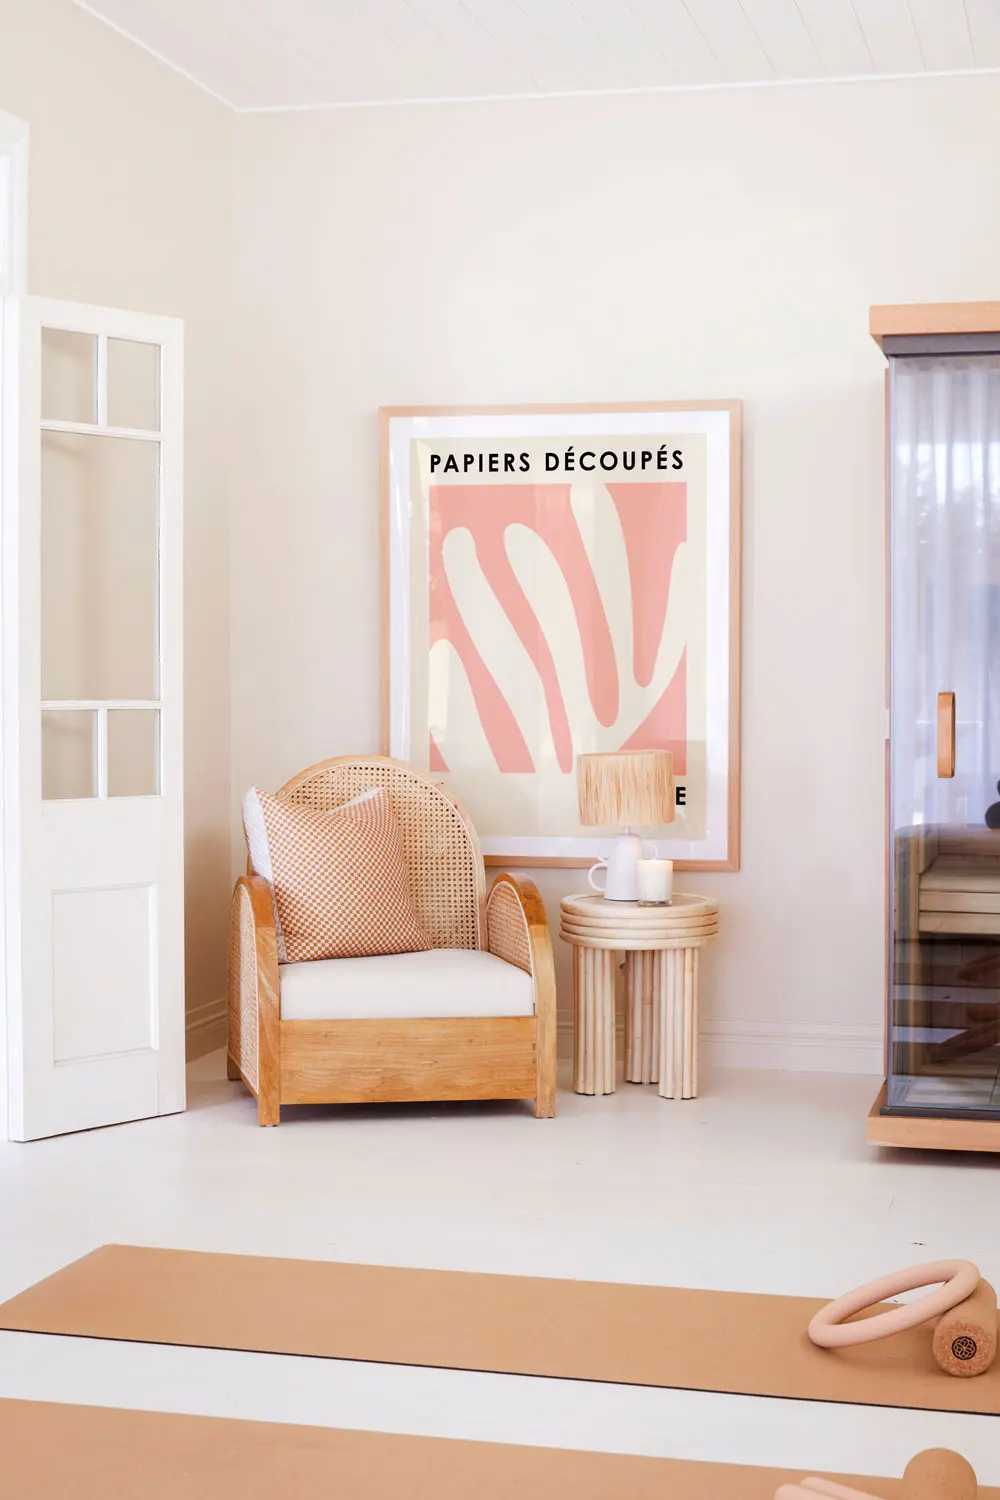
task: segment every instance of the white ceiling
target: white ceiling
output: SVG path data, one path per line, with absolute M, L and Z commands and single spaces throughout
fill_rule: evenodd
M 357 104 L 402 100 L 621 90 L 1000 68 L 1000 0 L 76 0 L 80 4 L 239 110 Z

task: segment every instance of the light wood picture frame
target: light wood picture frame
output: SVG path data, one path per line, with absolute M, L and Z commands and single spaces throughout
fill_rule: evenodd
M 741 402 L 707 401 L 474 407 L 391 407 L 380 411 L 381 529 L 381 749 L 440 779 L 478 825 L 487 865 L 588 867 L 612 831 L 580 827 L 574 764 L 579 753 L 657 746 L 674 752 L 677 794 L 674 822 L 644 832 L 682 870 L 737 870 L 740 857 Z

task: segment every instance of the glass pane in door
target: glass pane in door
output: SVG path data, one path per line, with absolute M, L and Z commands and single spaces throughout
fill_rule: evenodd
M 107 399 L 108 423 L 111 427 L 158 431 L 160 426 L 160 385 L 159 372 L 160 350 L 157 345 L 109 337 L 107 344 Z
M 97 763 L 96 712 L 81 710 L 43 710 L 41 730 L 42 752 L 42 795 L 44 800 L 59 800 L 89 798 L 97 796 Z
M 158 709 L 110 709 L 108 713 L 108 795 L 112 797 L 149 796 L 158 794 L 160 790 L 159 759 L 160 714 Z
M 42 433 L 41 591 L 42 595 L 42 696 L 44 700 L 155 699 L 158 695 L 158 571 L 159 443 L 136 439 L 47 431 Z
M 90 424 L 96 422 L 96 338 L 89 334 L 44 327 L 41 331 L 41 413 L 43 421 L 58 421 Z
M 891 1109 L 932 1115 L 1000 1112 L 1000 382 L 1000 357 L 903 357 L 892 360 L 892 514 L 891 807 L 893 836 L 890 1073 L 887 1102 Z

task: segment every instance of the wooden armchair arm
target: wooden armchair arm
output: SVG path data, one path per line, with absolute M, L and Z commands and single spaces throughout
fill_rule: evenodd
M 487 895 L 485 911 L 488 952 L 530 973 L 533 980 L 536 1024 L 536 1115 L 548 1117 L 555 1115 L 556 1077 L 556 983 L 550 931 L 544 906 L 536 886 L 530 881 L 519 882 L 514 876 L 504 872 L 495 878 Z
M 259 876 L 241 876 L 234 890 L 229 927 L 228 969 L 228 1072 L 241 1076 L 258 1100 L 258 1117 L 261 1124 L 278 1124 L 279 1112 L 280 1062 L 280 1010 L 277 944 L 271 891 L 267 882 Z

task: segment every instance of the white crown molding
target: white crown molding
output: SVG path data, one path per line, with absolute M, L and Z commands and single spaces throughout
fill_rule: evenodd
M 74 0 L 74 4 L 90 16 L 235 113 L 243 115 L 287 114 L 447 105 L 512 103 L 528 101 L 633 97 L 745 90 L 798 88 L 865 83 L 885 83 L 940 79 L 975 78 L 1000 75 L 1000 67 L 991 67 L 892 73 L 869 73 L 805 78 L 717 81 L 695 84 L 671 84 L 556 91 L 531 91 L 465 95 L 413 96 L 367 100 L 337 100 L 303 104 L 238 105 L 123 27 L 107 18 L 88 0 Z
M 104 16 L 87 0 L 74 0 L 74 4 L 91 17 L 123 39 L 135 46 L 217 102 L 234 112 L 242 112 L 238 106 L 156 49 L 121 26 Z
M 368 100 L 250 106 L 235 106 L 236 113 L 245 115 L 288 114 L 346 110 L 467 104 L 471 105 L 571 99 L 588 99 L 776 89 L 795 89 L 826 86 L 987 77 L 1000 75 L 1000 67 L 947 70 L 926 70 L 902 73 L 842 75 L 804 78 L 719 81 L 694 84 L 672 84 L 557 91 L 530 91 L 476 95 L 414 96 Z

